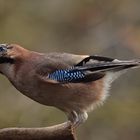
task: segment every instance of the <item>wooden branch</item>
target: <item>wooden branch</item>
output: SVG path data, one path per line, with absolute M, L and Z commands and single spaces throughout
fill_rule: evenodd
M 0 129 L 0 140 L 76 140 L 75 137 L 74 132 L 71 126 L 70 122 L 67 122 L 65 123 L 53 126 L 40 128 L 8 128 Z

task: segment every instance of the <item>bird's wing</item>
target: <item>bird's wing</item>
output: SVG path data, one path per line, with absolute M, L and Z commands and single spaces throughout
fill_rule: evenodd
M 140 65 L 140 62 L 138 61 L 121 61 L 111 58 L 99 56 L 83 56 L 83 57 L 75 55 L 71 56 L 68 54 L 67 56 L 65 53 L 65 58 L 59 56 L 59 61 L 58 58 L 55 60 L 54 57 L 50 58 L 54 61 L 52 62 L 51 63 L 51 68 L 53 68 L 49 71 L 45 73 L 48 73 L 44 75 L 41 75 L 43 79 L 44 79 L 49 82 L 54 83 L 63 83 L 61 84 L 68 83 L 74 83 L 89 82 L 97 80 L 104 77 L 107 71 L 119 71 L 125 69 L 126 69 Z M 49 66 L 49 64 L 46 70 L 46 72 Z M 41 69 L 45 70 L 44 69 L 43 66 Z M 55 61 L 57 62 L 53 62 Z

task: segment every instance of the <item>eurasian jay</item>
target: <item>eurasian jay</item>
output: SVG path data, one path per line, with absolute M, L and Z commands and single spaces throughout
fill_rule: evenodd
M 51 53 L 45 54 L 27 50 L 18 45 L 14 44 L 0 44 L 0 73 L 6 76 L 9 80 L 15 87 L 18 90 L 25 95 L 41 104 L 49 106 L 53 106 L 65 112 L 68 118 L 71 122 L 73 126 L 77 126 L 85 121 L 88 117 L 87 112 L 91 111 L 97 106 L 103 103 L 107 96 L 108 96 L 108 92 L 111 82 L 119 76 L 122 73 L 131 68 L 136 68 L 140 66 L 140 60 L 121 61 L 116 59 L 94 55 L 93 56 L 85 55 L 78 55 L 66 53 Z

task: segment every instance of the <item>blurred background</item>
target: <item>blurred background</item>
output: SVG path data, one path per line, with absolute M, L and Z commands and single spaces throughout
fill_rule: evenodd
M 53 51 L 58 52 L 67 52 L 79 54 L 95 54 L 108 56 L 121 59 L 125 59 L 140 58 L 140 0 L 40 0 L 0 0 L 0 43 L 17 43 L 29 49 L 41 52 L 49 52 Z M 111 95 L 103 106 L 90 113 L 88 121 L 77 130 L 78 140 L 125 140 L 123 139 L 131 140 L 140 140 L 140 69 L 137 70 L 130 71 L 116 81 L 113 85 L 110 92 Z M 42 127 L 57 124 L 65 121 L 66 119 L 65 115 L 60 111 L 54 108 L 41 105 L 35 102 L 21 94 L 15 89 L 5 77 L 0 76 L 0 128 L 9 127 Z

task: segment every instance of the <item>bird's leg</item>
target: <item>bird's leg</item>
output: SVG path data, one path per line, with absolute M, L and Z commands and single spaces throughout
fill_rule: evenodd
M 68 115 L 68 119 L 71 121 L 72 125 L 74 128 L 79 126 L 79 125 L 83 123 L 87 120 L 88 116 L 89 115 L 85 112 L 81 112 L 73 111 Z

